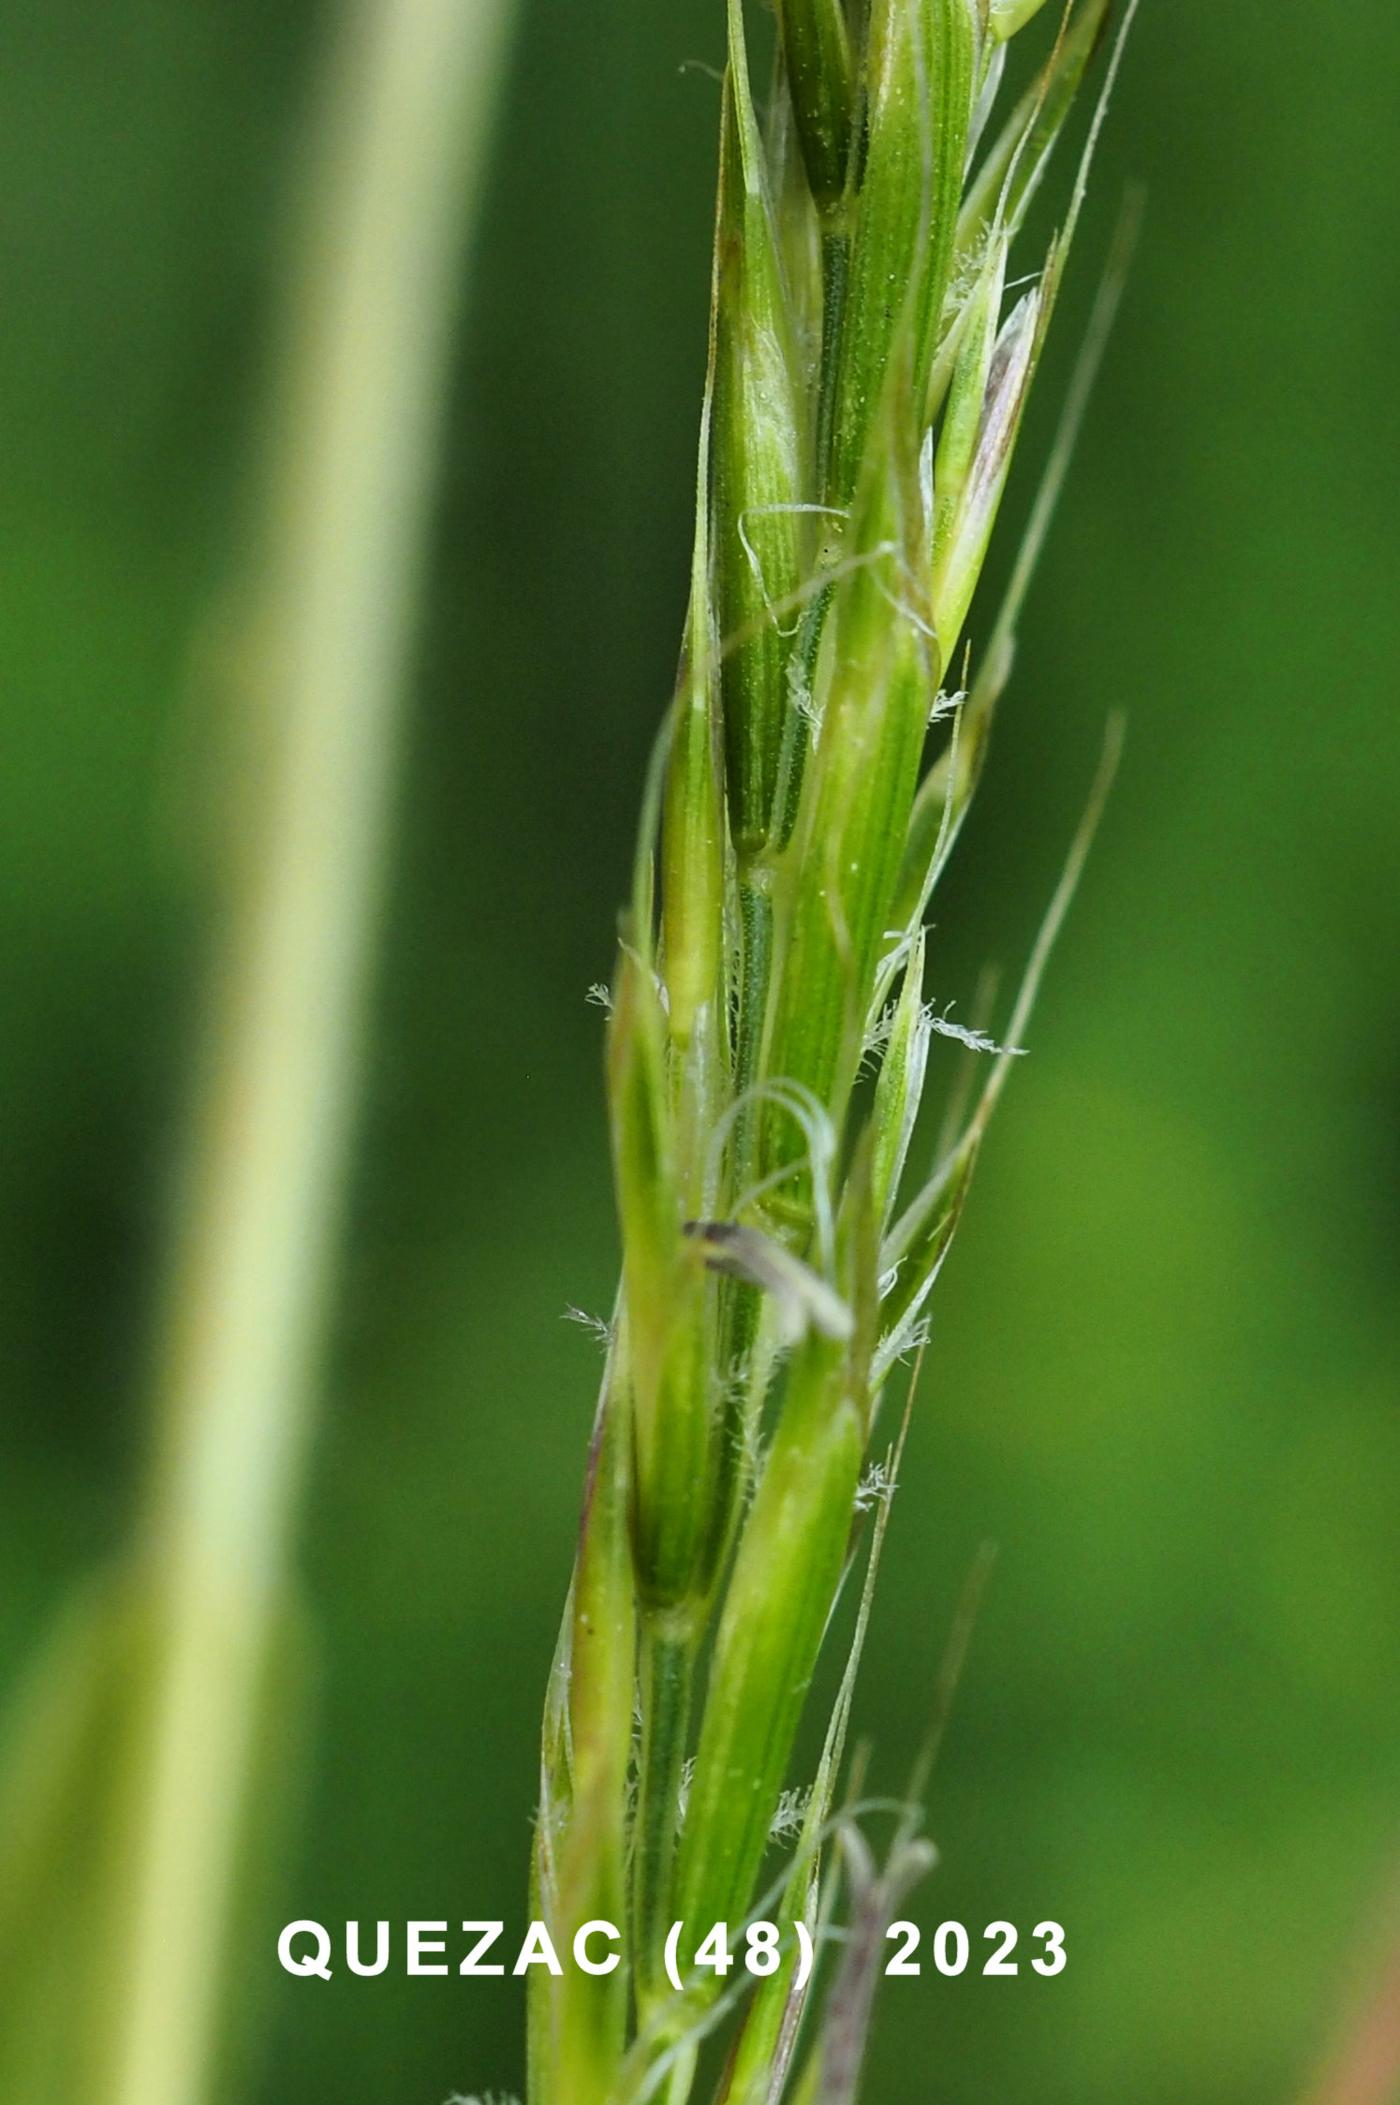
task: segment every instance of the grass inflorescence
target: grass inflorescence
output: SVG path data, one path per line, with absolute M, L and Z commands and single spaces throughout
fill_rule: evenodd
M 720 2105 L 855 2098 L 881 1938 L 902 1892 L 930 1858 L 907 1815 L 882 1866 L 840 1804 L 852 1685 L 898 1462 L 879 1409 L 895 1370 L 923 1341 L 927 1301 L 956 1230 L 988 1121 L 1020 1050 L 1036 985 L 1086 849 L 1103 777 L 1005 1027 L 954 1020 L 925 996 L 926 913 L 979 779 L 1026 586 L 1064 464 L 1057 446 L 1006 596 L 985 626 L 967 627 L 1078 220 L 1096 118 L 1056 232 L 1024 277 L 1012 251 L 1110 16 L 1111 0 L 1069 6 L 1019 95 L 1000 106 L 1007 43 L 1038 13 L 1038 0 L 779 0 L 776 72 L 761 115 L 750 73 L 742 0 L 729 0 L 710 334 L 689 606 L 677 688 L 648 781 L 633 884 L 609 998 L 607 1081 L 624 1268 L 594 1433 L 575 1574 L 546 1706 L 534 1897 L 560 1948 L 593 1918 L 624 1925 L 623 1962 L 607 1976 L 540 1974 L 530 1993 L 531 2105 L 599 2105 L 695 2095 L 703 2040 L 727 2027 Z M 721 1979 L 700 1953 L 713 1924 L 801 1923 L 822 1949 L 839 1908 L 845 1952 L 799 1991 L 790 1962 L 758 1980 Z M 790 1774 L 804 1701 L 844 1578 L 868 1550 L 855 1636 L 815 1776 Z M 932 1159 L 920 1162 L 920 1115 L 933 1036 L 956 1037 L 978 1075 L 946 1111 Z M 666 1936 L 685 1924 L 670 1968 Z

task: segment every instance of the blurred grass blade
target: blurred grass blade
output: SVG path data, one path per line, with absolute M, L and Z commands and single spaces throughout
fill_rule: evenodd
M 40 1999 L 31 1989 L 35 1965 L 58 1939 L 56 1897 L 80 1880 L 78 1807 L 88 1807 L 96 1830 L 114 1732 L 121 1715 L 120 1697 L 135 1665 L 127 1616 L 111 1580 L 87 1585 L 72 1597 L 11 1697 L 0 1760 L 0 1978 L 13 1985 L 16 2001 L 0 2070 L 12 2069 L 22 2030 L 33 2032 L 35 2058 L 54 2058 L 58 2041 L 36 2024 L 21 2021 L 17 2002 L 24 1991 L 30 2020 Z
M 130 1755 L 115 1810 L 102 1979 L 92 2005 L 106 2014 L 82 2091 L 96 2105 L 205 2105 L 214 2081 L 220 1990 L 267 1672 L 281 1618 L 290 1537 L 302 1478 L 340 1180 L 352 1113 L 361 991 L 375 911 L 394 721 L 415 603 L 457 248 L 475 198 L 509 7 L 494 0 L 464 10 L 448 0 L 379 0 L 344 9 L 316 132 L 310 193 L 293 266 L 281 404 L 268 463 L 246 612 L 255 645 L 249 713 L 260 747 L 196 1120 L 193 1166 L 167 1308 L 156 1454 L 137 1547 L 140 1585 L 154 1605 L 150 1650 L 130 1689 Z

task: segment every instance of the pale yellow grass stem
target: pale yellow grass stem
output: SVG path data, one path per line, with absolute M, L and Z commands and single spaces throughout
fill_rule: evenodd
M 210 2093 L 231 1899 L 243 1844 L 259 1695 L 280 1611 L 305 1453 L 355 1079 L 359 1015 L 374 922 L 394 727 L 411 630 L 460 236 L 476 192 L 510 0 L 353 0 L 340 21 L 293 270 L 285 358 L 246 612 L 256 753 L 229 927 L 217 983 L 163 1351 L 156 1462 L 141 1551 L 156 1631 L 119 1824 L 97 2098 L 104 2105 L 203 2105 Z

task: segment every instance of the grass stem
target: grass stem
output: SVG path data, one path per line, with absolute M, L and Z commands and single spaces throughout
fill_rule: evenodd
M 379 886 L 395 724 L 411 635 L 460 233 L 478 181 L 506 17 L 505 0 L 352 0 L 341 12 L 293 269 L 280 398 L 247 599 L 251 716 L 260 746 L 212 1012 L 163 1338 L 155 1459 L 138 1551 L 151 1635 L 119 1804 L 104 2010 L 92 2095 L 107 2105 L 204 2105 L 214 2080 L 227 1929 L 244 1844 L 260 1707 L 287 1586 L 290 1541 L 302 1484 L 342 1173 L 352 1121 L 361 1009 Z

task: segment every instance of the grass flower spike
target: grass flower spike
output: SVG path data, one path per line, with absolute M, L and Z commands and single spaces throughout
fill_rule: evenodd
M 1078 214 L 1096 120 L 1058 232 L 1038 259 L 1018 254 L 1026 216 L 1108 21 L 1108 0 L 1069 6 L 999 118 L 1008 42 L 1040 13 L 1040 0 L 779 0 L 773 91 L 755 95 L 741 0 L 728 0 L 710 337 L 689 603 L 676 695 L 654 757 L 608 1019 L 607 1083 L 623 1258 L 571 1596 L 548 1693 L 533 1874 L 535 1905 L 561 1951 L 591 1919 L 621 1925 L 621 1964 L 605 1975 L 534 1970 L 528 2072 L 532 2105 L 850 2100 L 856 2097 L 875 1961 L 894 1900 L 930 1857 L 906 1820 L 882 1866 L 838 1798 L 852 1685 L 897 1460 L 878 1424 L 883 1396 L 920 1329 L 1106 784 L 1101 782 L 1001 1046 L 925 1005 L 926 912 L 979 776 L 1027 579 L 1063 463 L 1058 452 L 1003 608 L 983 622 L 977 596 Z M 844 1579 L 866 1557 L 856 1634 L 815 1777 L 792 1774 L 799 1722 Z M 931 1147 L 921 1121 L 934 1033 L 959 1036 L 982 1076 Z M 782 1963 L 750 1979 L 724 1965 L 722 1945 L 763 1917 L 777 1924 Z M 823 1934 L 841 1916 L 848 1929 L 839 1967 Z M 816 1952 L 815 1986 L 797 1983 L 803 1939 Z

